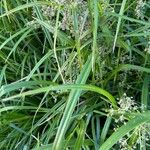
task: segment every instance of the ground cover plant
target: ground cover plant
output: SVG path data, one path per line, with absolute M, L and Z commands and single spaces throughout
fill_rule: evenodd
M 1 0 L 0 3 L 0 150 L 7 150 L 83 150 L 146 150 L 150 149 L 150 62 L 150 0 L 39 0 Z

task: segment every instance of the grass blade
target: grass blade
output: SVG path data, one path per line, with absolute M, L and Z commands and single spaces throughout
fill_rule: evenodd
M 23 5 L 17 6 L 17 7 L 13 9 L 8 11 L 5 13 L 1 15 L 0 16 L 1 19 L 2 17 L 10 15 L 18 11 L 31 7 L 36 6 L 49 5 L 49 6 L 54 5 L 52 2 L 42 1 L 38 1 L 36 2 L 28 3 Z
M 146 75 L 146 77 L 144 79 L 142 90 L 141 103 L 142 106 L 144 106 L 143 109 L 146 110 L 148 106 L 149 98 L 148 97 L 149 93 L 149 89 L 150 79 L 149 75 Z
M 57 150 L 62 149 L 62 142 L 64 138 L 64 136 L 68 127 L 69 126 L 71 117 L 77 102 L 80 96 L 81 92 L 81 90 L 72 90 L 70 93 L 66 106 L 65 110 L 64 111 L 63 116 L 62 118 L 59 126 L 57 132 L 54 142 L 53 146 L 53 150 Z M 86 81 L 88 77 L 91 70 L 91 57 L 89 57 L 89 58 L 84 66 L 82 71 L 81 72 L 81 73 L 77 79 L 76 82 L 76 84 L 84 84 Z
M 119 31 L 122 19 L 123 18 L 119 17 L 118 20 L 116 32 L 114 40 L 113 49 L 113 54 L 115 49 L 116 44 Z M 126 3 L 127 0 L 123 0 L 122 3 L 121 8 L 119 14 L 121 17 L 123 15 Z
M 70 90 L 75 90 L 79 89 L 81 91 L 83 90 L 88 91 L 92 91 L 100 94 L 108 98 L 109 101 L 106 101 L 112 104 L 113 106 L 117 108 L 116 101 L 114 97 L 108 92 L 105 90 L 95 86 L 83 84 L 67 84 L 69 85 L 65 84 L 67 85 L 53 85 L 45 87 L 39 88 L 35 90 L 31 90 L 26 92 L 23 92 L 19 94 L 5 98 L 1 99 L 1 101 L 9 101 L 9 100 L 21 97 L 30 96 L 28 95 L 33 95 L 41 93 L 44 93 L 50 91 L 65 90 L 72 89 Z M 4 86 L 2 86 L 0 90 L 0 97 L 2 97 L 5 93 L 6 95 L 7 91 L 13 91 L 13 89 L 16 90 L 16 88 L 11 88 L 9 85 L 10 89 L 6 89 L 8 88 Z M 26 83 L 25 83 L 21 86 L 20 84 L 20 87 L 18 82 L 18 85 L 15 86 L 19 86 L 20 89 L 24 84 L 28 84 Z M 31 82 L 32 86 L 34 83 Z

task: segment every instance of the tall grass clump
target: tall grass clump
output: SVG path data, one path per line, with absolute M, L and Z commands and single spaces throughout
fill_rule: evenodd
M 0 150 L 104 150 L 146 150 L 150 149 L 150 1 L 146 0 L 41 0 L 1 0 L 0 3 Z

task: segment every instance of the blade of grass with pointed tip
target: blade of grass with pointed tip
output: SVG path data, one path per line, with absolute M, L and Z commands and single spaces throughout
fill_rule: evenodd
M 30 96 L 28 95 L 33 95 L 46 92 L 50 91 L 65 90 L 71 89 L 72 90 L 76 90 L 78 89 L 82 91 L 83 90 L 88 91 L 92 91 L 100 94 L 106 97 L 107 97 L 108 101 L 105 98 L 104 100 L 112 104 L 115 108 L 117 107 L 115 98 L 108 92 L 105 90 L 98 87 L 92 85 L 80 84 L 67 84 L 69 85 L 65 84 L 67 85 L 53 85 L 45 87 L 39 88 L 34 90 L 26 91 L 28 92 L 23 92 L 19 94 L 15 95 L 5 98 L 1 99 L 1 101 L 9 101 L 9 100 L 21 97 Z M 4 89 L 6 88 L 2 86 L 0 90 L 0 94 L 1 98 L 4 94 L 6 94 L 7 89 Z M 11 92 L 13 90 L 12 88 Z M 21 88 L 20 86 L 19 88 Z M 15 89 L 16 91 L 16 88 Z
M 41 80 L 43 81 L 31 81 L 17 82 L 6 85 L 2 85 L 0 89 L 0 97 L 3 95 L 12 91 L 14 91 L 24 87 L 25 88 L 30 88 L 36 85 L 42 85 L 55 84 L 50 81 L 45 81 Z

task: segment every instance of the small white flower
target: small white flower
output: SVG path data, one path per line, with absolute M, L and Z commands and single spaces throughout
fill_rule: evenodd
M 133 97 L 128 97 L 126 93 L 124 93 L 122 97 L 120 99 L 118 103 L 120 106 L 120 111 L 126 111 L 137 110 L 137 106 L 135 106 L 135 100 L 134 102 Z
M 137 18 L 143 19 L 144 17 L 144 11 L 145 5 L 146 3 L 142 1 L 144 0 L 138 0 L 137 3 L 137 5 L 135 11 Z
M 119 119 L 122 123 L 124 120 L 124 116 L 122 114 L 119 118 Z

